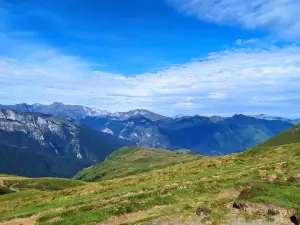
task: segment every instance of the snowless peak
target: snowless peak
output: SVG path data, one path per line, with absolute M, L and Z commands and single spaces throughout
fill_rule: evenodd
M 135 110 L 131 110 L 127 112 L 121 112 L 113 113 L 117 116 L 136 116 L 140 115 L 144 116 L 148 114 L 149 113 L 151 112 L 145 109 L 137 109 Z
M 166 117 L 152 112 L 148 110 L 144 109 L 134 109 L 136 110 L 131 110 L 127 112 L 120 112 L 112 113 L 111 116 L 117 117 L 122 120 L 125 120 L 131 117 L 137 117 L 141 116 L 153 121 L 156 121 L 161 119 L 166 118 Z
M 177 115 L 172 118 L 174 119 L 178 119 L 187 118 L 191 116 L 180 114 Z
M 107 111 L 108 110 L 103 110 L 95 108 L 92 108 L 84 107 L 84 109 L 86 112 L 88 116 L 107 116 L 111 115 L 111 112 Z
M 265 114 L 260 114 L 256 115 L 252 115 L 248 116 L 251 117 L 259 119 L 270 120 L 281 120 L 285 121 L 288 120 L 288 119 L 280 117 L 273 116 L 269 116 Z
M 16 106 L 18 110 L 28 112 L 32 112 L 33 110 L 32 111 L 32 106 L 26 103 L 19 103 L 21 104 L 17 104 Z
M 250 117 L 258 118 L 259 119 L 263 119 L 269 117 L 265 114 L 260 114 L 256 115 L 250 115 Z
M 64 104 L 59 102 L 55 102 L 51 104 L 54 106 L 64 106 Z
M 148 110 L 142 109 L 138 109 L 133 111 L 135 115 L 146 115 L 150 112 Z

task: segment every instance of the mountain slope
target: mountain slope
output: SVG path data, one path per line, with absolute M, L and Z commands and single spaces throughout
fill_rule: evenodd
M 72 176 L 82 168 L 104 160 L 111 152 L 123 146 L 127 146 L 131 144 L 127 141 L 116 138 L 110 135 L 102 134 L 82 125 L 47 115 L 38 113 L 23 113 L 8 109 L 0 109 L 0 140 L 2 159 L 6 159 L 1 166 L 1 172 L 11 172 L 15 174 L 34 177 L 39 176 L 57 176 L 68 177 Z M 64 162 L 66 167 L 59 168 Z M 29 159 L 31 154 L 35 161 Z M 23 161 L 24 156 L 29 161 Z
M 168 151 L 163 149 L 154 149 L 143 147 L 125 147 L 116 151 L 109 155 L 105 161 L 89 168 L 83 170 L 78 173 L 74 178 L 77 179 L 87 181 L 95 181 L 106 180 L 114 178 L 127 176 L 149 171 L 154 169 L 163 168 L 173 165 L 183 163 L 189 162 L 197 160 L 201 158 L 201 156 L 197 155 L 182 154 Z
M 29 177 L 63 177 L 68 178 L 72 177 L 79 171 L 91 165 L 91 163 L 87 161 L 68 157 L 56 156 L 49 155 L 23 147 L 13 146 L 6 145 L 0 144 L 0 173 L 14 174 L 17 175 Z
M 75 187 L 57 192 L 46 191 L 30 193 L 25 190 L 17 193 L 0 196 L 0 221 L 10 221 L 10 225 L 16 222 L 25 224 L 29 221 L 35 221 L 39 224 L 58 224 L 62 225 L 73 224 L 190 224 L 200 225 L 205 224 L 228 225 L 239 224 L 244 225 L 263 224 L 267 225 L 276 224 L 298 224 L 300 219 L 299 191 L 300 173 L 300 143 L 291 143 L 287 142 L 282 146 L 259 146 L 242 153 L 218 157 L 204 157 L 195 161 L 176 165 L 111 180 L 90 183 L 83 186 Z
M 237 115 L 228 118 L 216 117 L 207 117 L 195 116 L 171 118 L 162 119 L 158 121 L 152 121 L 144 117 L 132 117 L 126 120 L 121 120 L 117 118 L 109 117 L 102 118 L 88 117 L 78 120 L 82 123 L 100 132 L 106 132 L 118 137 L 130 140 L 140 146 L 146 146 L 156 148 L 165 148 L 170 150 L 183 149 L 190 149 L 194 152 L 206 155 L 222 155 L 234 152 L 240 152 L 256 145 L 281 132 L 293 126 L 293 124 L 287 122 L 275 120 L 266 120 L 258 119 L 241 115 Z
M 291 128 L 273 137 L 262 144 L 260 145 L 263 146 L 275 146 L 288 144 L 295 143 L 299 143 L 300 141 L 300 124 L 298 124 Z
M 12 110 L 2 110 L 0 112 L 0 143 L 16 146 L 25 147 L 52 155 L 69 157 L 87 160 L 91 162 L 96 161 L 102 161 L 113 151 L 128 143 L 126 141 L 107 135 L 99 133 L 82 125 L 65 120 L 56 118 L 48 115 L 36 113 L 23 113 Z

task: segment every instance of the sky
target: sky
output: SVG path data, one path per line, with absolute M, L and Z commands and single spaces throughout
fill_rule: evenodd
M 113 111 L 124 111 L 140 108 L 171 116 L 178 114 L 220 115 L 227 116 L 239 113 L 248 114 L 264 114 L 281 116 L 300 119 L 300 0 L 104 0 L 99 1 L 93 0 L 0 0 L 0 104 L 14 104 L 22 102 L 50 104 L 54 102 L 62 102 L 66 104 L 78 104 Z

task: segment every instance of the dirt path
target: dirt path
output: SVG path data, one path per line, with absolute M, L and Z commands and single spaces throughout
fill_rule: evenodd
M 6 185 L 5 185 L 4 181 L 6 180 L 1 179 L 0 182 L 0 187 L 6 187 L 15 192 L 18 192 L 18 190 L 13 188 L 14 187 L 9 187 Z M 0 178 L 1 178 L 1 177 L 0 176 Z
M 39 216 L 38 215 L 34 215 L 34 216 L 27 218 L 16 219 L 5 222 L 0 222 L 0 225 L 34 225 L 36 224 L 36 220 L 37 220 Z
M 160 214 L 163 209 L 164 211 L 165 206 L 160 206 L 162 207 L 155 207 L 146 211 L 141 211 L 127 214 L 122 216 L 116 217 L 117 216 L 109 218 L 108 220 L 103 223 L 97 223 L 97 225 L 117 225 L 125 223 L 133 223 L 147 218 L 151 216 L 156 216 Z

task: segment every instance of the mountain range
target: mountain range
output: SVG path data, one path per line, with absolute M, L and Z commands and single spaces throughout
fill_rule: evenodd
M 88 126 L 100 132 L 104 132 L 123 139 L 132 141 L 140 146 L 146 146 L 154 148 L 165 148 L 170 150 L 185 149 L 189 149 L 196 153 L 207 155 L 222 155 L 236 152 L 240 152 L 256 145 L 294 125 L 290 123 L 278 120 L 270 120 L 258 119 L 242 115 L 235 115 L 232 117 L 225 118 L 219 117 L 207 117 L 197 116 L 174 118 L 168 118 L 155 121 L 150 120 L 142 116 L 131 117 L 127 120 L 123 120 L 113 117 L 86 117 L 79 120 L 79 122 Z
M 235 152 L 241 152 L 260 143 L 294 125 L 297 121 L 279 117 L 269 117 L 265 115 L 251 116 L 239 115 L 235 115 L 231 117 L 224 117 L 216 116 L 208 117 L 196 115 L 194 116 L 184 116 L 180 115 L 173 117 L 168 117 L 157 114 L 147 110 L 140 109 L 123 112 L 112 113 L 108 111 L 96 109 L 78 105 L 65 105 L 61 103 L 54 103 L 50 105 L 45 105 L 37 104 L 29 105 L 25 103 L 14 105 L 1 105 L 0 108 L 9 108 L 25 112 L 35 112 L 48 114 L 83 124 L 102 134 L 129 141 L 134 145 L 145 146 L 155 148 L 165 148 L 170 150 L 185 149 L 189 149 L 196 153 L 200 153 L 206 155 L 223 155 Z
M 116 117 L 122 120 L 127 119 L 133 116 L 143 116 L 153 121 L 162 119 L 167 117 L 149 111 L 144 109 L 133 110 L 126 112 L 117 112 L 113 113 L 106 110 L 104 110 L 77 105 L 67 105 L 57 102 L 52 103 L 54 104 L 47 105 L 43 105 L 38 103 L 30 105 L 26 103 L 22 103 L 14 105 L 0 105 L 0 109 L 13 109 L 22 112 L 35 112 L 47 114 L 52 115 L 56 117 L 73 120 L 78 120 L 85 117 L 89 116 L 96 117 L 108 116 L 112 117 Z
M 179 114 L 173 117 L 164 116 L 150 111 L 145 109 L 138 109 L 132 110 L 125 112 L 111 112 L 107 110 L 103 110 L 95 108 L 88 107 L 80 105 L 67 105 L 59 102 L 55 102 L 49 105 L 45 105 L 37 103 L 31 105 L 26 103 L 21 103 L 13 105 L 0 105 L 0 109 L 14 109 L 21 112 L 35 112 L 47 114 L 66 119 L 75 120 L 79 120 L 85 117 L 114 117 L 123 120 L 129 119 L 131 117 L 141 116 L 146 118 L 152 121 L 157 121 L 163 119 L 177 119 L 197 117 L 201 115 L 196 115 L 192 116 Z M 291 119 L 282 117 L 274 116 L 269 116 L 265 114 L 261 114 L 257 115 L 245 115 L 247 116 L 259 119 L 268 120 L 278 120 L 295 124 L 300 123 L 300 119 Z M 212 116 L 212 118 L 223 118 L 218 116 Z

